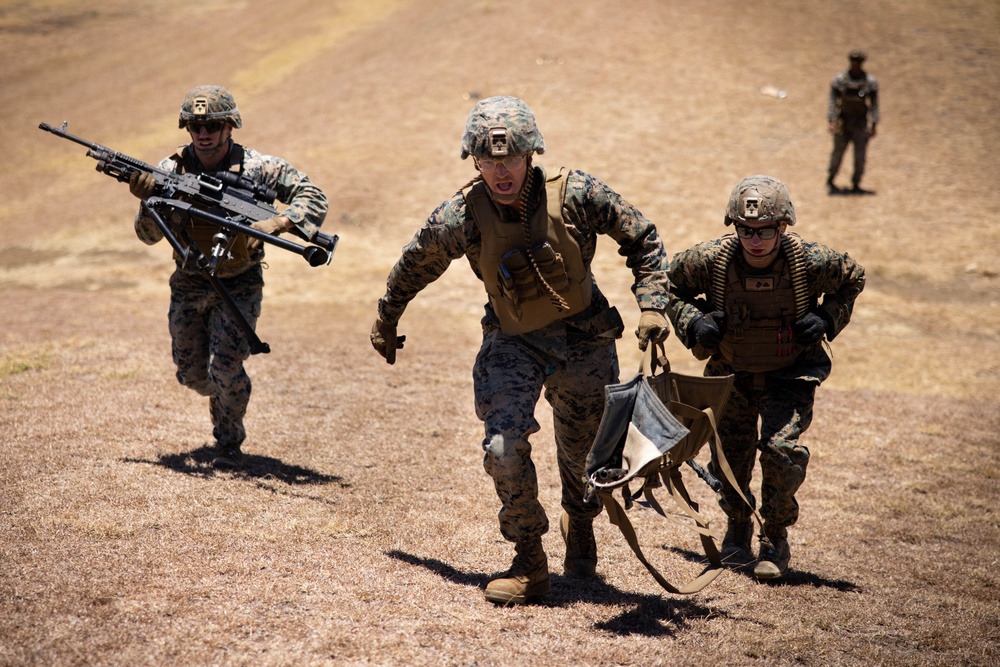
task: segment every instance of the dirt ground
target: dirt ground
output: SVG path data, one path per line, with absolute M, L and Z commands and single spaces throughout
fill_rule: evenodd
M 870 2 L 644 0 L 492 3 L 479 0 L 221 0 L 139 3 L 116 0 L 0 0 L 0 142 L 8 155 L 0 186 L 0 665 L 248 664 L 985 665 L 1000 665 L 999 575 L 1000 235 L 1000 6 L 993 0 Z M 498 94 L 522 96 L 535 111 L 548 148 L 540 164 L 584 169 L 612 185 L 656 223 L 671 252 L 720 234 L 727 193 L 742 176 L 766 172 L 787 182 L 804 236 L 850 252 L 868 271 L 852 325 L 833 343 L 834 376 L 819 390 L 815 424 L 804 440 L 814 454 L 791 536 L 792 571 L 780 584 L 763 585 L 732 571 L 692 598 L 664 595 L 607 520 L 597 521 L 601 579 L 586 583 L 563 577 L 559 531 L 546 534 L 554 591 L 540 604 L 503 610 L 484 601 L 481 590 L 513 555 L 496 528 L 497 498 L 484 471 L 470 383 L 484 293 L 462 259 L 412 303 L 399 326 L 408 342 L 391 368 L 371 349 L 367 336 L 388 269 L 426 216 L 474 174 L 459 157 L 460 134 L 475 99 Z M 166 244 L 147 247 L 135 238 L 131 222 L 137 204 L 126 187 L 95 171 L 83 148 L 36 129 L 44 121 L 153 164 L 186 139 L 175 123 L 185 91 L 204 82 L 228 86 L 245 120 L 237 141 L 292 161 L 328 193 L 332 205 L 323 230 L 341 237 L 332 265 L 312 269 L 293 254 L 271 250 L 259 333 L 273 351 L 247 361 L 254 385 L 245 471 L 224 474 L 208 466 L 211 433 L 206 402 L 175 382 L 165 318 L 172 261 Z M 883 120 L 870 147 L 866 196 L 829 196 L 823 184 L 830 146 L 825 117 L 829 80 L 860 46 L 881 86 Z M 699 571 L 697 540 L 639 513 L 634 520 L 667 578 L 682 579 Z M 594 273 L 632 331 L 638 318 L 627 269 L 609 241 L 600 248 Z M 549 417 L 542 403 L 534 453 L 548 516 L 558 518 L 558 487 Z M 671 338 L 667 348 L 676 369 L 698 373 L 698 363 Z M 633 337 L 618 343 L 623 376 L 639 365 Z M 701 489 L 702 505 L 718 521 L 713 500 Z

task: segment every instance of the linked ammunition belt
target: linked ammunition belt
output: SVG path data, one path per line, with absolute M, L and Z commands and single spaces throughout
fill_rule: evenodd
M 796 320 L 808 310 L 810 303 L 810 296 L 806 272 L 804 253 L 800 236 L 792 234 L 781 234 L 782 249 L 789 264 L 792 286 L 794 294 Z M 711 282 L 711 300 L 716 307 L 724 307 L 725 301 L 728 268 L 741 248 L 736 234 L 724 236 L 719 256 L 713 267 Z

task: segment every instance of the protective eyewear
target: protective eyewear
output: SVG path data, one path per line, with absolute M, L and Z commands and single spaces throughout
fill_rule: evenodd
M 526 155 L 513 155 L 500 160 L 485 158 L 477 159 L 476 163 L 482 173 L 490 173 L 494 171 L 501 162 L 508 171 L 512 171 L 521 168 L 525 163 Z
M 753 228 L 741 225 L 736 225 L 736 229 L 738 236 L 742 239 L 749 239 L 756 235 L 762 240 L 772 240 L 778 233 L 778 227 L 776 226 L 759 228 Z
M 187 124 L 187 129 L 194 134 L 200 134 L 201 130 L 203 129 L 210 134 L 218 132 L 224 127 L 224 122 L 214 121 L 212 122 L 207 122 L 203 123 L 193 122 Z

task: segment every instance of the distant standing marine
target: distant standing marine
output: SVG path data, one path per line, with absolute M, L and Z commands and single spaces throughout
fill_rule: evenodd
M 833 183 L 848 145 L 853 144 L 854 161 L 851 192 L 863 193 L 860 183 L 864 174 L 868 141 L 876 136 L 876 129 L 879 119 L 878 81 L 861 68 L 867 57 L 863 51 L 855 50 L 849 54 L 850 67 L 832 78 L 827 118 L 834 141 L 828 169 L 827 185 L 831 192 L 838 192 L 839 188 Z

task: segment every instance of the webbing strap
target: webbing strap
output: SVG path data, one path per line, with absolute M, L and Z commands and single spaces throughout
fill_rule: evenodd
M 660 474 L 676 504 L 683 509 L 695 520 L 703 548 L 711 564 L 716 567 L 722 567 L 721 556 L 714 542 L 714 535 L 708 531 L 708 522 L 697 512 L 698 506 L 690 497 L 683 482 L 679 469 L 673 469 L 669 475 Z
M 698 510 L 698 504 L 692 501 L 683 482 L 680 469 L 674 465 L 669 471 L 661 467 L 659 473 L 668 493 L 678 507 L 694 521 L 694 525 L 684 523 L 665 512 L 653 494 L 652 485 L 644 485 L 641 493 L 657 514 L 674 521 L 698 533 L 709 564 L 699 576 L 678 588 L 666 580 L 644 555 L 638 541 L 637 535 L 625 510 L 614 496 L 611 489 L 600 489 L 599 492 L 612 524 L 618 527 L 626 541 L 639 560 L 664 590 L 674 594 L 689 595 L 700 591 L 713 581 L 724 569 L 719 551 L 714 542 L 715 535 L 708 528 L 709 522 Z M 753 517 L 758 523 L 759 532 L 763 532 L 763 520 L 736 481 L 735 476 L 722 449 L 714 410 L 710 407 L 701 409 L 682 403 L 671 401 L 670 409 L 678 419 L 706 417 L 711 427 L 709 438 L 718 465 L 726 479 L 751 510 Z M 647 375 L 654 372 L 656 363 L 669 370 L 669 361 L 657 359 L 651 354 L 646 354 L 640 366 L 640 371 Z M 626 484 L 623 488 L 623 495 L 628 507 L 632 504 L 629 490 Z
M 611 492 L 602 490 L 600 493 L 612 524 L 616 525 L 639 560 L 663 589 L 673 594 L 688 595 L 696 593 L 703 589 L 722 573 L 723 569 L 716 549 L 714 558 L 709 554 L 710 564 L 700 575 L 680 587 L 675 586 L 665 579 L 660 573 L 646 558 L 640 546 L 634 529 L 625 511 Z
M 711 408 L 706 408 L 704 413 L 711 423 L 711 435 L 709 442 L 715 453 L 717 462 L 723 474 L 730 485 L 744 502 L 751 509 L 752 515 L 758 524 L 759 534 L 763 534 L 763 520 L 759 512 L 749 500 L 739 485 L 724 453 L 721 446 L 721 440 L 718 434 L 716 420 L 714 412 Z
M 804 252 L 801 239 L 798 235 L 789 232 L 781 235 L 780 243 L 788 262 L 794 296 L 796 319 L 802 316 L 809 308 L 811 300 L 806 271 Z M 710 289 L 710 299 L 716 309 L 724 309 L 728 267 L 736 256 L 741 244 L 735 234 L 727 234 L 722 239 L 719 253 L 713 266 Z
M 666 485 L 667 493 L 684 513 L 695 522 L 694 526 L 684 522 L 665 512 L 653 493 L 652 487 L 644 487 L 643 494 L 648 504 L 660 515 L 684 527 L 695 531 L 702 535 L 716 537 L 708 528 L 709 523 L 707 519 L 697 511 L 697 503 L 686 503 L 683 497 L 679 497 L 675 488 L 684 486 L 679 476 L 673 481 L 667 480 Z

